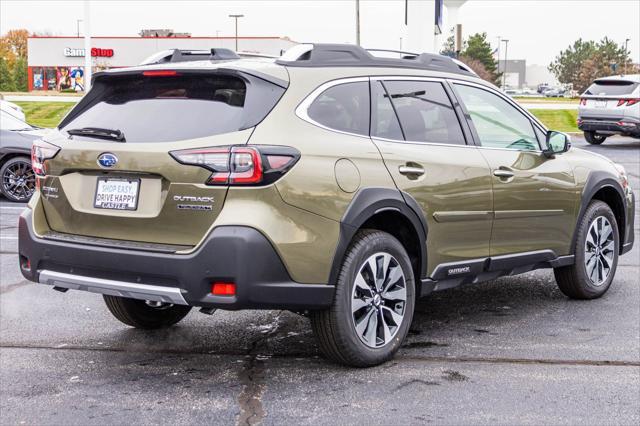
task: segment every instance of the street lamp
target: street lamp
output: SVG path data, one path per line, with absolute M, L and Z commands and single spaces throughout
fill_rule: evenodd
M 505 43 L 505 55 L 503 71 L 503 90 L 507 89 L 506 88 L 506 78 L 507 68 L 508 48 L 508 44 L 509 40 L 507 39 L 501 39 L 503 40 L 501 41 Z
M 242 14 L 231 14 L 228 16 L 235 19 L 235 50 L 238 51 L 238 19 L 244 17 L 244 15 Z

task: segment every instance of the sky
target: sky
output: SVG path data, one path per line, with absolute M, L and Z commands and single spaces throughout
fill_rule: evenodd
M 228 14 L 239 13 L 246 15 L 239 21 L 239 34 L 247 36 L 286 36 L 297 42 L 355 42 L 355 0 L 241 1 L 128 1 L 94 0 L 91 4 L 91 22 L 93 36 L 135 36 L 143 28 L 171 28 L 178 32 L 190 32 L 194 36 L 234 36 L 234 24 Z M 526 59 L 528 64 L 547 65 L 576 39 L 599 40 L 606 36 L 621 44 L 629 37 L 628 47 L 635 62 L 640 62 L 640 0 L 470 0 L 460 9 L 459 21 L 463 26 L 463 36 L 485 31 L 495 48 L 499 37 L 509 39 L 509 59 Z M 53 35 L 76 35 L 77 19 L 83 19 L 83 1 L 54 1 L 0 0 L 0 32 L 4 34 L 10 29 L 25 28 L 32 32 L 44 32 Z M 361 43 L 364 47 L 398 49 L 404 20 L 404 0 L 361 0 Z

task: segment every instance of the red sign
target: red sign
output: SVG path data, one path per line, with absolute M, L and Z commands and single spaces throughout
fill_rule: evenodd
M 93 48 L 91 50 L 91 56 L 94 57 L 111 57 L 115 54 L 113 49 Z

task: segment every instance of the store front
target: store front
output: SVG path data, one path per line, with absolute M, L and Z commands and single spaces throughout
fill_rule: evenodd
M 28 42 L 28 85 L 30 91 L 80 92 L 84 90 L 84 39 L 80 37 L 29 37 Z M 231 37 L 93 37 L 90 54 L 92 58 L 92 73 L 111 68 L 135 66 L 151 55 L 161 50 L 176 49 L 207 50 L 216 47 L 235 49 L 235 38 Z M 239 37 L 238 41 L 239 51 L 276 55 L 296 44 L 287 38 L 271 37 Z

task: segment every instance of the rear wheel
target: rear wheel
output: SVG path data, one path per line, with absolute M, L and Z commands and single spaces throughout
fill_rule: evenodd
M 175 324 L 182 320 L 191 310 L 191 306 L 176 305 L 165 303 L 140 300 L 113 296 L 103 295 L 107 307 L 112 314 L 120 321 L 125 324 L 134 327 L 144 329 L 152 329 L 165 328 Z
M 602 135 L 595 133 L 597 132 L 589 131 L 585 131 L 584 134 L 585 140 L 590 144 L 598 145 L 603 143 L 606 140 L 607 136 Z
M 14 202 L 28 202 L 35 190 L 35 175 L 32 169 L 29 157 L 15 157 L 8 160 L 0 169 L 0 192 L 8 199 Z
M 615 216 L 610 208 L 606 203 L 596 200 L 589 205 L 581 221 L 576 239 L 575 254 L 575 261 L 573 265 L 554 269 L 555 278 L 561 291 L 570 298 L 579 299 L 592 299 L 600 297 L 607 291 L 611 284 L 615 274 L 617 266 L 619 249 L 619 237 L 618 228 Z
M 330 309 L 311 313 L 312 327 L 318 339 L 322 352 L 329 358 L 340 363 L 357 367 L 365 367 L 377 365 L 391 359 L 402 344 L 408 332 L 412 319 L 415 301 L 414 278 L 410 261 L 405 249 L 400 242 L 388 233 L 371 230 L 363 230 L 358 233 L 346 254 L 339 276 L 333 305 Z

